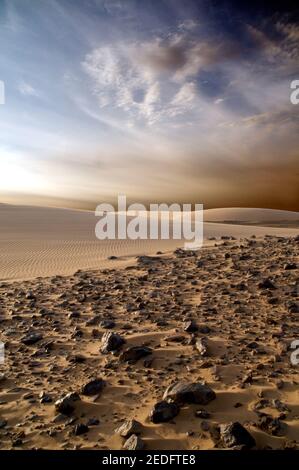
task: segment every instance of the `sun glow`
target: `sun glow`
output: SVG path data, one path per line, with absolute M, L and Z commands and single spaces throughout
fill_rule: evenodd
M 45 182 L 43 177 L 39 174 L 37 174 L 25 168 L 26 162 L 26 158 L 15 153 L 12 153 L 2 149 L 0 151 L 0 191 L 11 191 L 36 193 L 45 188 Z

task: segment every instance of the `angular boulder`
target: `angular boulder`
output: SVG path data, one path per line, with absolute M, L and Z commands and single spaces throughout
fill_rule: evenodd
M 222 442 L 225 447 L 230 448 L 237 446 L 242 446 L 240 447 L 249 449 L 255 446 L 256 444 L 255 440 L 251 434 L 238 422 L 230 422 L 232 423 L 224 424 L 220 425 L 220 438 Z
M 168 402 L 164 400 L 163 401 L 157 402 L 152 409 L 149 416 L 151 421 L 156 424 L 159 423 L 167 422 L 171 420 L 178 415 L 179 411 L 179 408 L 176 403 L 172 402 Z
M 136 435 L 140 434 L 142 430 L 142 426 L 141 423 L 133 419 L 128 419 L 118 428 L 117 428 L 115 432 L 121 436 L 127 438 L 128 438 L 134 434 Z
M 140 450 L 144 449 L 144 443 L 140 437 L 134 434 L 124 443 L 123 448 L 123 449 L 128 450 Z
M 75 410 L 75 402 L 80 401 L 80 397 L 77 393 L 71 392 L 55 402 L 55 410 L 60 413 L 68 416 L 69 415 Z
M 102 345 L 101 350 L 102 353 L 106 353 L 119 350 L 125 342 L 125 341 L 121 336 L 116 333 L 110 332 L 105 332 L 102 337 L 101 341 Z
M 135 362 L 142 358 L 152 354 L 152 349 L 144 346 L 136 346 L 127 349 L 120 354 L 119 358 L 121 361 L 128 362 Z
M 179 405 L 189 403 L 205 405 L 207 404 L 216 398 L 216 394 L 209 386 L 199 382 L 193 383 L 176 382 L 167 388 L 164 394 L 163 399 L 169 401 L 173 401 Z
M 95 379 L 88 382 L 84 385 L 83 384 L 81 393 L 86 396 L 91 396 L 99 394 L 103 389 L 105 386 L 105 381 L 102 379 Z

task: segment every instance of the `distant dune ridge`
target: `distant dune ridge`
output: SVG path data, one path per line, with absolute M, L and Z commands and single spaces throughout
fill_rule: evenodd
M 239 224 L 243 222 L 247 224 L 263 224 L 267 225 L 271 223 L 285 225 L 297 225 L 299 229 L 299 212 L 279 210 L 256 208 L 218 208 L 216 209 L 209 209 L 204 211 L 204 217 L 205 221 L 216 222 L 222 222 L 226 221 L 232 223 L 234 222 Z
M 141 254 L 155 253 L 159 251 L 169 251 L 184 244 L 179 240 L 110 240 L 98 241 L 95 236 L 95 227 L 97 220 L 93 212 L 67 209 L 0 204 L 0 280 L 24 279 L 61 274 L 70 274 L 79 269 L 88 269 L 120 266 L 134 261 L 134 257 Z M 216 243 L 208 238 L 225 236 L 244 237 L 270 235 L 293 236 L 299 234 L 299 228 L 275 227 L 263 227 L 262 224 L 272 222 L 276 224 L 291 225 L 299 219 L 299 213 L 278 210 L 229 208 L 227 209 L 210 209 L 205 211 L 204 219 L 212 222 L 204 222 L 204 240 L 206 244 Z M 117 260 L 109 260 L 109 256 L 117 256 Z M 226 224 L 218 223 L 225 220 L 234 224 Z M 250 225 L 240 225 L 245 222 Z

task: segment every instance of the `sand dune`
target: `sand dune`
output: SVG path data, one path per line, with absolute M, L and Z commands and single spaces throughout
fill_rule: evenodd
M 154 241 L 144 240 L 110 240 L 98 241 L 95 236 L 95 225 L 97 220 L 93 212 L 66 209 L 0 204 L 0 280 L 27 279 L 39 276 L 48 276 L 58 274 L 70 274 L 79 269 L 87 269 L 120 266 L 134 261 L 134 257 L 141 254 L 172 250 L 184 243 L 177 240 L 158 240 Z M 275 234 L 285 236 L 291 236 L 299 233 L 298 229 L 243 226 L 237 225 L 238 217 L 244 220 L 244 214 L 250 214 L 249 217 L 256 220 L 262 220 L 262 216 L 269 218 L 267 210 L 235 209 L 219 209 L 207 211 L 209 219 L 213 213 L 231 218 L 234 213 L 236 224 L 204 223 L 204 233 L 205 243 L 215 243 L 207 239 L 212 237 L 233 236 L 237 238 L 248 237 L 252 235 L 261 236 L 268 234 Z M 270 211 L 273 219 L 279 220 L 287 215 L 292 219 L 299 214 L 285 211 Z M 118 260 L 109 260 L 108 256 L 117 256 Z
M 272 223 L 279 224 L 290 224 L 297 223 L 299 228 L 299 213 L 293 211 L 279 210 L 255 208 L 241 208 L 236 207 L 232 208 L 225 208 L 209 209 L 204 211 L 204 220 L 212 222 L 220 222 L 227 221 L 239 223 L 244 222 L 252 224 L 268 224 Z

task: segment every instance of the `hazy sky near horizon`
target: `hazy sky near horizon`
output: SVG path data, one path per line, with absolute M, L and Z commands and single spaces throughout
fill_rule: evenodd
M 198 202 L 207 207 L 240 206 L 265 207 L 299 210 L 299 106 L 290 103 L 290 82 L 299 78 L 299 34 L 298 17 L 285 0 L 283 9 L 275 2 L 263 10 L 237 6 L 242 2 L 175 0 L 48 0 L 0 0 L 0 79 L 5 83 L 5 104 L 0 106 L 0 201 L 29 202 L 43 202 L 82 207 L 113 200 L 122 192 L 135 201 Z

